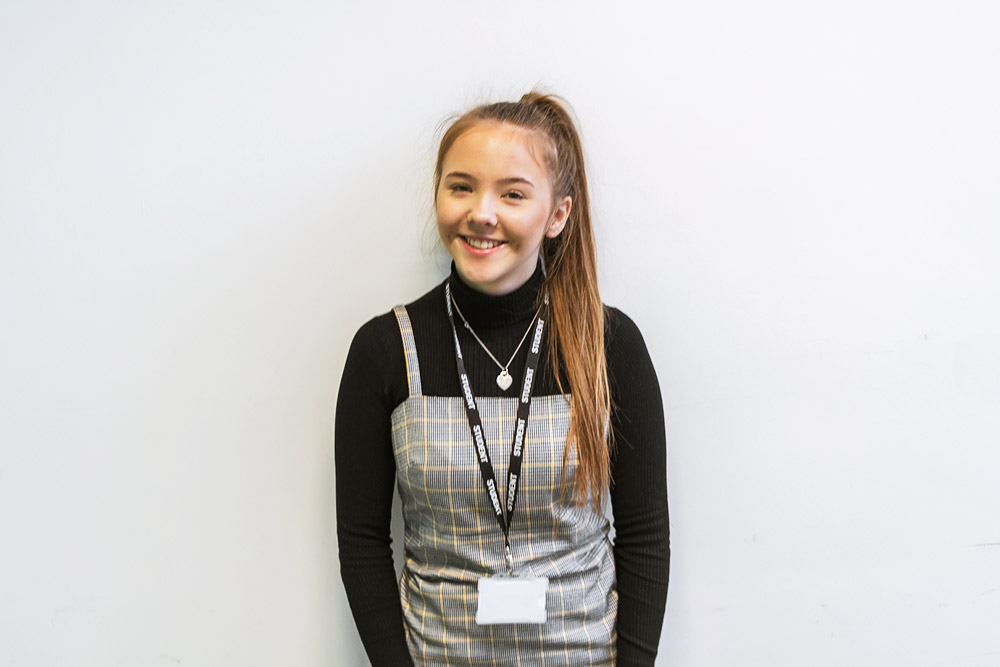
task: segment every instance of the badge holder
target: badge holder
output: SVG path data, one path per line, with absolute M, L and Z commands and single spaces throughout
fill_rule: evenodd
M 544 577 L 519 577 L 503 574 L 478 579 L 478 605 L 475 622 L 479 625 L 502 624 L 544 624 L 547 618 L 545 604 L 548 579 Z
M 545 577 L 516 576 L 512 574 L 512 558 L 507 547 L 507 557 L 508 573 L 478 579 L 478 605 L 476 615 L 476 625 L 505 624 L 542 624 L 546 622 L 546 594 L 549 580 Z

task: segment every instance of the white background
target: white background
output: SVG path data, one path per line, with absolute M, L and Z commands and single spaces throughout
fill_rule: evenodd
M 673 553 L 671 587 L 658 664 L 672 667 L 975 666 L 1000 665 L 1000 129 L 998 10 L 994 2 L 871 0 L 648 3 L 526 2 L 18 2 L 3 0 L 0 17 L 0 666 L 365 665 L 338 576 L 331 439 L 336 393 L 350 338 L 363 321 L 425 292 L 445 275 L 429 224 L 431 163 L 436 127 L 449 114 L 480 102 L 516 97 L 536 84 L 569 98 L 582 122 L 597 218 L 603 299 L 630 314 L 642 329 L 660 377 L 667 421 Z

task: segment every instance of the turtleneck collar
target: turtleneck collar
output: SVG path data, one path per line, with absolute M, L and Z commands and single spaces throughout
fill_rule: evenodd
M 540 261 L 536 266 L 534 273 L 523 285 L 509 293 L 501 295 L 492 295 L 481 292 L 467 285 L 461 278 L 457 271 L 456 265 L 452 261 L 449 281 L 453 297 L 472 327 L 478 329 L 498 328 L 529 320 L 536 312 L 538 305 L 538 294 L 544 278 Z M 456 317 L 456 323 L 461 319 Z

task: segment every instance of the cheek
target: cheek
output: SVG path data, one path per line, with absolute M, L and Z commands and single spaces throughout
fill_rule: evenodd
M 524 220 L 522 228 L 524 236 L 534 242 L 539 242 L 544 237 L 549 221 L 548 212 L 545 207 L 540 207 L 536 210 L 532 211 L 531 215 Z
M 437 221 L 437 230 L 440 237 L 442 241 L 447 241 L 447 238 L 449 235 L 451 227 L 443 222 L 440 216 Z
M 439 202 L 435 207 L 436 222 L 439 230 L 443 230 L 448 224 L 447 208 Z
M 436 224 L 439 237 L 442 242 L 447 246 L 451 240 L 457 232 L 459 226 L 453 211 L 449 210 L 449 207 L 438 205 L 436 208 Z
M 459 207 L 447 198 L 439 195 L 435 208 L 436 215 L 439 225 L 454 225 L 458 219 Z

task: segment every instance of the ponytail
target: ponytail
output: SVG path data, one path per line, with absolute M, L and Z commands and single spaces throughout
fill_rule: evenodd
M 557 237 L 544 239 L 541 254 L 547 274 L 543 285 L 550 295 L 550 365 L 554 370 L 559 392 L 567 394 L 560 369 L 564 369 L 571 393 L 571 415 L 567 441 L 576 447 L 578 466 L 570 497 L 581 505 L 587 503 L 588 497 L 596 511 L 602 511 L 604 492 L 610 485 L 610 462 L 612 443 L 606 424 L 610 416 L 611 402 L 604 343 L 604 311 L 598 287 L 595 245 L 582 146 L 576 126 L 565 105 L 556 97 L 531 91 L 516 102 L 503 102 L 476 107 L 457 119 L 444 133 L 439 147 L 434 177 L 435 198 L 439 186 L 444 157 L 455 140 L 470 127 L 484 121 L 507 123 L 538 132 L 544 139 L 545 164 L 552 184 L 554 202 L 568 195 L 572 201 L 569 216 L 562 232 Z M 564 451 L 563 473 L 570 453 L 568 446 Z

